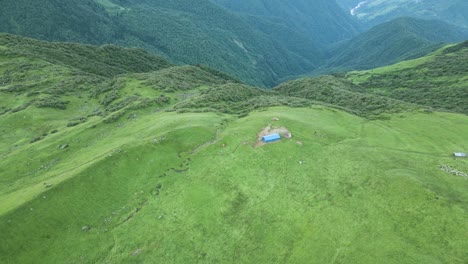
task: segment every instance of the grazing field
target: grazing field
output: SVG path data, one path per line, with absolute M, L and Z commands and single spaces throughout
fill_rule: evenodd
M 324 263 L 466 263 L 468 256 L 468 160 L 452 158 L 452 152 L 468 152 L 468 116 L 460 114 L 436 112 L 440 107 L 466 114 L 465 72 L 466 42 L 445 48 L 427 58 L 365 72 L 352 72 L 345 76 L 327 76 L 290 81 L 272 90 L 265 90 L 245 85 L 223 73 L 201 66 L 173 66 L 162 59 L 141 51 L 110 46 L 96 47 L 73 44 L 40 42 L 9 35 L 0 35 L 0 198 L 0 263 Z M 258 141 L 262 132 L 293 135 L 273 143 L 263 144 Z M 428 85 L 433 88 L 432 98 L 420 92 Z M 411 81 L 410 75 L 426 81 L 419 86 Z M 436 92 L 450 91 L 438 97 Z
M 306 108 L 275 107 L 254 112 L 243 118 L 215 113 L 176 113 L 137 111 L 138 119 L 123 118 L 117 123 L 105 124 L 96 119 L 60 131 L 42 140 L 17 149 L 1 144 L 0 178 L 0 253 L 3 263 L 89 263 L 375 263 L 377 259 L 382 263 L 465 263 L 468 258 L 468 179 L 442 171 L 438 166 L 445 165 L 468 173 L 468 160 L 451 158 L 452 151 L 468 151 L 468 118 L 459 114 L 407 112 L 389 115 L 388 120 L 370 121 L 342 111 L 320 106 Z M 268 125 L 288 128 L 294 137 L 254 148 L 258 133 Z

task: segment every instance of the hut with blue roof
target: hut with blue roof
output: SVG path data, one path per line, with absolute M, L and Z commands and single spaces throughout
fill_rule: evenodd
M 262 141 L 265 143 L 269 143 L 277 141 L 281 139 L 281 136 L 278 134 L 269 134 L 271 135 L 267 135 L 262 137 Z

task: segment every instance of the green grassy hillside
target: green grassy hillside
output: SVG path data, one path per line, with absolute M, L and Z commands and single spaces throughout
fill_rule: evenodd
M 428 56 L 413 60 L 403 62 L 393 65 L 372 70 L 359 72 L 352 72 L 347 74 L 347 78 L 357 85 L 353 91 L 356 91 L 385 96 L 417 104 L 468 114 L 468 107 L 466 103 L 468 92 L 468 42 L 464 42 L 459 44 L 445 47 Z
M 445 165 L 468 172 L 468 162 L 448 157 L 451 151 L 462 149 L 468 145 L 464 136 L 468 131 L 466 116 L 447 114 L 427 114 L 407 113 L 394 115 L 387 121 L 368 121 L 343 112 L 321 107 L 305 109 L 274 108 L 254 113 L 243 119 L 209 113 L 190 114 L 160 113 L 141 113 L 138 119 L 122 121 L 119 125 L 102 123 L 95 119 L 90 124 L 60 131 L 47 139 L 2 155 L 1 165 L 2 171 L 0 228 L 3 240 L 0 250 L 5 261 L 14 263 L 51 262 L 151 262 L 182 263 L 191 262 L 244 263 L 261 262 L 322 263 L 326 261 L 373 263 L 377 260 L 387 263 L 462 263 L 466 257 L 467 209 L 466 179 L 440 170 L 438 166 Z M 281 119 L 273 126 L 285 126 L 293 133 L 293 139 L 257 148 L 253 147 L 258 132 L 271 122 L 272 116 Z
M 107 47 L 98 47 L 40 42 L 28 51 L 26 43 L 33 41 L 6 35 L 0 35 L 0 226 L 2 263 L 328 263 L 463 263 L 467 258 L 468 160 L 451 158 L 453 151 L 468 151 L 468 119 L 466 115 L 423 111 L 417 106 L 393 99 L 353 91 L 357 85 L 342 78 L 329 76 L 288 82 L 270 91 L 248 86 L 223 73 L 201 66 L 174 66 L 140 51 L 120 49 L 109 60 Z M 290 131 L 292 138 L 266 145 L 259 144 L 258 135 L 268 127 Z M 462 46 L 453 46 L 445 52 L 463 50 Z M 43 52 L 55 49 L 58 53 L 48 56 Z

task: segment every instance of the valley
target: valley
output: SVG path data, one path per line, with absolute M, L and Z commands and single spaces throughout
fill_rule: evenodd
M 225 72 L 250 85 L 271 88 L 285 81 L 304 75 L 317 75 L 354 70 L 366 70 L 425 55 L 447 44 L 459 42 L 468 38 L 468 30 L 461 25 L 439 21 L 426 21 L 435 18 L 430 15 L 404 19 L 394 16 L 384 21 L 386 25 L 375 23 L 370 26 L 352 16 L 335 1 L 319 0 L 311 2 L 301 0 L 285 1 L 250 0 L 246 3 L 228 0 L 200 0 L 196 2 L 184 0 L 165 1 L 107 0 L 54 1 L 46 0 L 40 5 L 32 5 L 26 0 L 6 0 L 0 12 L 0 32 L 9 33 L 49 41 L 57 41 L 98 45 L 111 44 L 133 48 L 139 48 L 159 55 L 176 65 L 199 64 Z

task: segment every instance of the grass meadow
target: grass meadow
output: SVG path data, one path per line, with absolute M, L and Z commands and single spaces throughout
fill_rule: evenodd
M 388 120 L 371 121 L 337 110 L 319 106 L 307 108 L 276 107 L 254 112 L 243 118 L 213 113 L 143 113 L 136 119 L 124 119 L 119 123 L 105 124 L 93 119 L 84 124 L 62 130 L 38 142 L 16 149 L 1 144 L 2 156 L 0 163 L 0 223 L 2 263 L 311 263 L 393 263 L 466 263 L 468 242 L 468 179 L 441 171 L 438 165 L 446 165 L 468 173 L 468 160 L 451 158 L 452 151 L 466 151 L 468 147 L 468 123 L 465 115 L 442 113 L 402 113 L 390 115 Z M 254 148 L 258 132 L 268 125 L 287 127 L 294 137 Z

